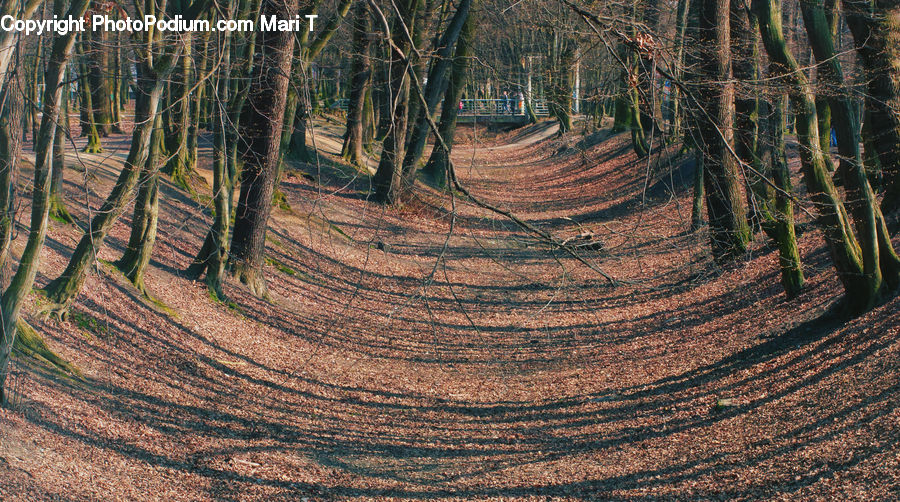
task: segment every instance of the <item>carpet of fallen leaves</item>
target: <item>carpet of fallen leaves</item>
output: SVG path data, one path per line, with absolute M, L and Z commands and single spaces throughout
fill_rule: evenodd
M 777 251 L 760 237 L 745 258 L 723 268 L 709 257 L 707 231 L 689 232 L 691 163 L 671 153 L 640 161 L 631 152 L 627 135 L 556 138 L 545 123 L 524 131 L 491 135 L 466 132 L 455 153 L 459 177 L 476 197 L 510 210 L 561 240 L 591 233 L 604 247 L 582 250 L 581 261 L 466 200 L 420 186 L 399 209 L 370 203 L 368 177 L 335 163 L 333 155 L 285 175 L 283 189 L 292 208 L 273 213 L 267 247 L 268 300 L 256 299 L 234 282 L 225 287 L 232 306 L 211 301 L 202 282 L 187 281 L 182 272 L 201 245 L 210 220 L 209 198 L 194 199 L 164 180 L 158 238 L 146 283 L 158 302 L 147 301 L 105 263 L 119 258 L 127 241 L 131 208 L 115 227 L 67 320 L 42 319 L 37 295 L 25 316 L 52 348 L 83 370 L 84 380 L 61 377 L 26 359 L 14 361 L 16 403 L 0 412 L 0 500 L 117 500 L 534 499 L 779 499 L 886 500 L 900 497 L 900 345 L 897 298 L 849 322 L 833 314 L 841 293 L 818 230 L 803 232 L 801 246 L 808 284 L 801 298 L 785 301 L 777 272 Z M 107 138 L 103 155 L 71 155 L 66 184 L 69 203 L 83 223 L 107 193 L 127 149 L 127 136 Z M 80 234 L 76 228 L 54 223 L 42 259 L 39 287 L 60 273 Z M 326 147 L 336 133 L 325 123 L 319 139 Z M 13 244 L 19 252 L 27 230 Z

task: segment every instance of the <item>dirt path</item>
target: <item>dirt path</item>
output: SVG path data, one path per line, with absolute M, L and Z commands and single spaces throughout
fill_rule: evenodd
M 746 264 L 719 271 L 706 255 L 706 234 L 688 234 L 690 171 L 683 167 L 645 188 L 646 164 L 634 158 L 623 135 L 584 148 L 551 138 L 550 129 L 537 128 L 512 143 L 456 150 L 460 178 L 474 193 L 563 238 L 590 229 L 604 241 L 605 251 L 586 251 L 583 258 L 624 282 L 615 288 L 582 263 L 548 247 L 504 219 L 424 187 L 400 210 L 368 203 L 368 178 L 326 163 L 310 174 L 320 183 L 288 178 L 283 186 L 293 210 L 274 214 L 268 245 L 271 302 L 260 301 L 233 284 L 225 290 L 239 309 L 210 302 L 202 284 L 189 282 L 180 273 L 202 243 L 209 213 L 172 186 L 165 185 L 158 243 L 148 286 L 170 310 L 153 307 L 103 266 L 90 278 L 68 322 L 29 318 L 54 347 L 89 375 L 86 383 L 64 379 L 19 360 L 24 398 L 16 411 L 0 410 L 0 491 L 14 500 L 180 500 L 471 499 L 878 498 L 900 491 L 899 341 L 896 300 L 860 319 L 841 324 L 823 315 L 839 291 L 816 232 L 805 234 L 802 248 L 811 284 L 798 302 L 783 302 L 775 273 L 777 256 L 760 241 Z M 52 230 L 41 285 L 61 271 L 78 233 L 58 225 Z M 128 227 L 120 224 L 100 258 L 116 259 L 127 241 Z M 97 172 L 108 188 L 115 168 Z
M 464 155 L 468 156 L 479 150 L 486 152 L 495 151 L 516 151 L 543 141 L 558 133 L 559 127 L 557 122 L 546 121 L 533 125 L 524 127 L 508 135 L 503 142 L 484 145 L 477 141 L 478 129 L 486 129 L 480 125 L 473 133 L 476 141 L 472 143 L 455 145 L 457 156 Z M 312 136 L 319 152 L 324 152 L 338 157 L 342 149 L 343 141 L 344 125 L 337 123 L 332 120 L 317 120 Z M 378 158 L 374 156 L 366 156 L 366 166 L 371 174 L 374 174 L 378 166 Z M 433 145 L 429 143 L 424 152 L 431 152 Z M 494 136 L 485 133 L 481 133 L 487 136 Z

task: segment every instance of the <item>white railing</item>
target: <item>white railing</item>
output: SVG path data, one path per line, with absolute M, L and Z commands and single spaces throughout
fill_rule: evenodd
M 514 98 L 509 100 L 499 99 L 464 99 L 460 101 L 459 116 L 465 116 L 490 117 L 513 116 L 525 116 L 525 110 L 524 101 L 519 101 Z M 536 116 L 549 116 L 549 111 L 546 100 L 542 99 L 535 99 L 532 103 L 532 108 Z M 349 100 L 345 98 L 334 100 L 330 107 L 332 109 L 347 111 Z
M 489 117 L 500 116 L 524 116 L 526 113 L 524 100 L 519 100 L 514 98 L 506 100 L 502 99 L 467 99 L 461 100 L 459 116 L 485 116 Z M 546 101 L 542 99 L 532 101 L 532 108 L 536 116 L 547 116 L 549 113 Z

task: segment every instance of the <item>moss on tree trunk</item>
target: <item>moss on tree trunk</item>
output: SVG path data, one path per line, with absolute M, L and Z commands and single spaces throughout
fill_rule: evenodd
M 865 267 L 863 253 L 855 236 L 843 203 L 828 173 L 818 134 L 815 100 L 810 85 L 796 60 L 787 48 L 782 29 L 780 0 L 753 0 L 753 9 L 760 21 L 760 31 L 776 77 L 780 77 L 788 91 L 796 118 L 797 139 L 801 146 L 800 155 L 804 180 L 819 214 L 818 219 L 824 230 L 826 241 L 837 272 L 846 292 L 846 306 L 851 313 L 858 313 L 873 307 L 878 298 L 882 280 L 879 270 Z
M 15 274 L 0 298 L 0 312 L 2 316 L 0 336 L 0 402 L 4 399 L 2 395 L 11 351 L 15 340 L 19 313 L 26 297 L 31 291 L 38 268 L 40 251 L 43 246 L 48 225 L 52 155 L 51 147 L 59 114 L 59 103 L 63 87 L 60 86 L 75 39 L 75 32 L 54 38 L 45 76 L 45 88 L 42 102 L 43 110 L 40 129 L 35 144 L 35 167 L 29 235 Z M 83 15 L 90 0 L 75 0 L 65 14 L 78 18 Z M 61 0 L 54 7 L 54 13 L 63 16 Z
M 135 123 L 129 152 L 122 170 L 112 190 L 92 220 L 89 227 L 90 231 L 81 238 L 66 268 L 61 275 L 49 283 L 46 288 L 47 297 L 56 304 L 54 311 L 61 315 L 65 313 L 71 300 L 77 295 L 83 284 L 89 266 L 93 261 L 107 234 L 131 198 L 131 194 L 149 154 L 150 143 L 165 80 L 173 69 L 178 47 L 175 53 L 170 53 L 155 60 L 152 67 L 148 60 L 141 61 L 140 74 L 138 78 L 137 97 L 135 108 Z

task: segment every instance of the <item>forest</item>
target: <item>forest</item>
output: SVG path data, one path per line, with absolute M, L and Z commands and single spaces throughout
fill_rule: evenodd
M 900 497 L 900 4 L 890 0 L 0 0 L 0 500 L 892 500 Z

